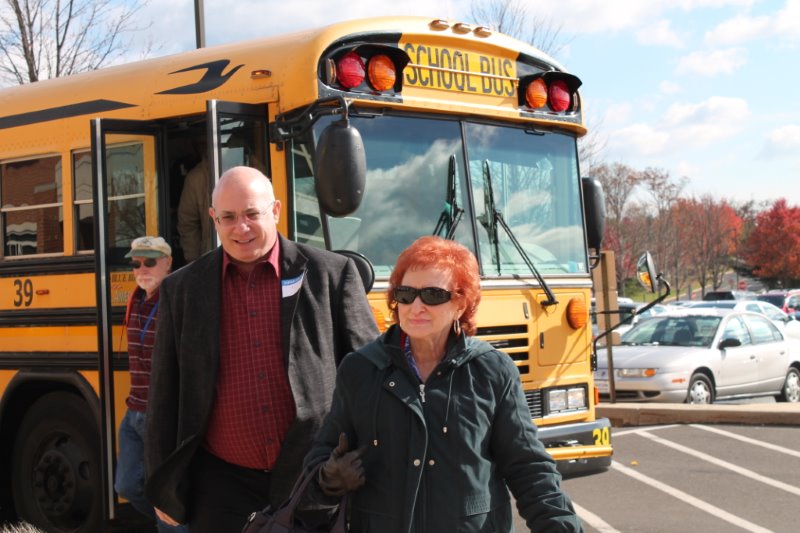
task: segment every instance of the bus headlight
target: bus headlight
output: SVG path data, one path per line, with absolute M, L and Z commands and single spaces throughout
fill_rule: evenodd
M 568 389 L 564 388 L 556 388 L 547 390 L 547 398 L 548 412 L 550 415 L 566 411 L 583 410 L 587 408 L 586 387 L 573 387 Z

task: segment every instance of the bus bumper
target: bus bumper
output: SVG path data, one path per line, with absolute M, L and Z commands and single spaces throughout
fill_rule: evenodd
M 603 471 L 610 467 L 613 450 L 611 444 L 611 424 L 607 418 L 601 418 L 591 422 L 551 426 L 538 427 L 538 436 L 545 446 L 547 450 L 556 461 L 559 472 L 565 477 Z

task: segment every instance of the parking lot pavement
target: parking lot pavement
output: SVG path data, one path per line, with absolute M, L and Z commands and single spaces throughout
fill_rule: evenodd
M 597 416 L 608 418 L 613 427 L 696 423 L 717 424 L 768 425 L 800 426 L 800 403 L 756 403 L 737 405 L 713 404 L 709 405 L 649 403 L 601 403 L 596 407 Z

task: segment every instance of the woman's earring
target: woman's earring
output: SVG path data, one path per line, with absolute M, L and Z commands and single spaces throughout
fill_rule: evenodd
M 453 330 L 456 335 L 460 335 L 461 334 L 461 330 L 460 321 L 457 319 L 455 319 L 453 325 Z

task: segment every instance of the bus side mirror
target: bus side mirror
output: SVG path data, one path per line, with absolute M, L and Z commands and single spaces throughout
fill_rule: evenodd
M 648 252 L 644 252 L 637 262 L 636 275 L 638 281 L 646 290 L 652 293 L 655 293 L 657 289 L 657 279 L 654 262 L 650 253 Z
M 581 180 L 584 204 L 584 215 L 587 233 L 588 247 L 599 251 L 602 241 L 604 233 L 606 216 L 604 194 L 601 183 L 597 179 L 589 177 L 583 177 Z
M 366 156 L 361 134 L 346 119 L 330 123 L 322 132 L 317 143 L 314 161 L 315 183 L 316 191 L 322 211 L 330 216 L 339 217 L 351 214 L 360 206 L 363 196 L 366 179 Z

